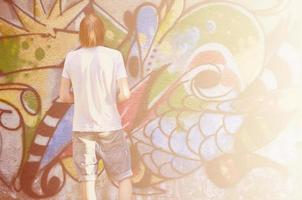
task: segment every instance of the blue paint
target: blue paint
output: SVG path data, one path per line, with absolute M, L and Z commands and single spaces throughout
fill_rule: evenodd
M 72 105 L 60 121 L 54 134 L 49 143 L 43 158 L 41 162 L 40 169 L 44 167 L 52 160 L 61 153 L 64 148 L 71 142 L 72 136 L 72 120 L 73 116 L 74 106 Z

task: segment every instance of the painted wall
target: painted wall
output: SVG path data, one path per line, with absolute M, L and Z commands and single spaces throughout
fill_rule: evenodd
M 192 0 L 157 0 L 153 1 L 133 0 L 129 1 L 107 0 L 83 1 L 39 0 L 0 0 L 0 176 L 0 199 L 80 199 L 77 177 L 72 161 L 71 140 L 71 128 L 73 105 L 56 103 L 65 54 L 79 47 L 78 28 L 85 6 L 92 5 L 106 26 L 106 46 L 117 48 L 123 52 L 132 92 L 132 98 L 118 105 L 131 148 L 134 176 L 132 180 L 137 199 L 173 199 L 185 200 L 210 199 L 214 200 L 237 199 L 277 200 L 282 199 L 298 200 L 302 198 L 299 186 L 302 182 L 302 141 L 301 130 L 302 48 L 301 5 L 299 0 L 269 0 L 263 1 L 241 0 L 220 1 Z M 115 199 L 118 189 L 109 179 L 100 160 L 97 190 L 99 199 Z

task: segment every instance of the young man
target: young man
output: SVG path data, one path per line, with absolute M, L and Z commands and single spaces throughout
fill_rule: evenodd
M 79 35 L 82 48 L 68 53 L 65 60 L 62 76 L 58 102 L 74 103 L 73 129 L 73 160 L 78 173 L 84 199 L 96 200 L 95 185 L 99 158 L 103 159 L 105 168 L 107 173 L 119 186 L 119 200 L 128 200 L 132 199 L 132 184 L 130 179 L 133 174 L 131 168 L 131 161 L 129 148 L 126 141 L 122 127 L 120 116 L 117 109 L 116 101 L 122 101 L 130 97 L 130 92 L 127 80 L 127 73 L 124 64 L 122 54 L 117 50 L 102 46 L 103 44 L 105 31 L 102 21 L 94 14 L 87 14 L 81 22 Z M 70 92 L 71 87 L 74 93 Z

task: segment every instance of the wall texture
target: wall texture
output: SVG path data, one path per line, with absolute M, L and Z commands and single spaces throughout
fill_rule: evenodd
M 74 1 L 52 0 L 0 0 L 0 199 L 80 199 L 77 177 L 72 161 L 71 132 L 73 105 L 56 103 L 64 58 L 67 52 L 79 48 L 78 27 L 86 5 L 92 5 L 107 27 L 105 42 L 107 46 L 119 49 L 123 52 L 132 92 L 132 97 L 118 106 L 131 148 L 134 176 L 132 180 L 137 199 L 172 200 L 242 200 L 257 200 L 302 199 L 302 194 L 299 187 L 302 182 L 302 138 L 301 134 L 302 122 L 301 101 L 302 87 L 302 31 L 301 12 L 297 9 L 302 7 L 300 0 L 269 0 L 263 1 L 241 0 L 216 1 L 198 0 L 156 0 L 152 1 L 136 0 L 121 1 L 117 0 Z M 97 189 L 99 199 L 116 199 L 117 189 L 105 172 L 102 161 L 100 161 Z

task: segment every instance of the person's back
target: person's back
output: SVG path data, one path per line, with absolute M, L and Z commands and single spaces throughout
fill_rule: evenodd
M 75 102 L 74 107 L 73 130 L 80 131 L 104 131 L 117 130 L 122 128 L 120 117 L 116 106 L 117 96 L 117 83 L 118 79 L 125 78 L 127 77 L 122 56 L 120 52 L 117 50 L 102 46 L 98 46 L 90 48 L 81 48 L 75 51 L 70 52 L 66 57 L 64 70 L 62 76 L 66 78 L 70 78 L 72 82 Z

